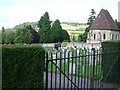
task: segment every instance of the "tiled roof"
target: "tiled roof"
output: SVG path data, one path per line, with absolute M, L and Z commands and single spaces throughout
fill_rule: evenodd
M 91 26 L 91 28 L 89 29 L 94 30 L 119 30 L 117 25 L 112 18 L 108 11 L 104 9 L 102 9 L 98 15 L 96 19 Z

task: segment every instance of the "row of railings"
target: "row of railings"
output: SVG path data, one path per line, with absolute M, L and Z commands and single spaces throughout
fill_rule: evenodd
M 103 83 L 101 81 L 105 80 L 103 78 L 102 61 L 103 52 L 102 54 L 102 48 L 96 49 L 95 48 L 89 49 L 83 48 L 85 49 L 78 49 L 74 48 L 76 49 L 63 49 L 51 51 L 48 51 L 46 54 L 46 58 L 45 81 L 45 89 L 48 90 L 48 88 L 52 90 L 53 88 L 56 89 L 61 89 L 65 88 L 70 89 L 76 89 L 80 88 L 83 89 L 96 88 L 101 88 L 103 87 Z

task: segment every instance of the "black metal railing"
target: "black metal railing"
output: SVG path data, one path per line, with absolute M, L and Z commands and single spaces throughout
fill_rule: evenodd
M 93 49 L 81 49 L 69 50 L 71 49 L 66 50 L 62 50 L 55 52 L 47 52 L 46 57 L 46 77 L 45 84 L 46 90 L 49 88 L 60 88 L 58 89 L 65 88 L 77 88 L 75 89 L 82 88 L 100 88 L 100 81 L 102 77 L 101 64 L 102 60 L 101 58 L 102 52 L 101 54 L 101 49 L 97 49 L 91 48 Z
M 45 79 L 45 89 L 48 90 L 48 88 L 52 90 L 53 89 L 64 89 L 62 88 L 71 89 L 79 89 L 77 88 L 84 89 L 96 89 L 101 88 L 99 89 L 108 88 L 113 88 L 115 89 L 119 87 L 114 85 L 112 85 L 117 83 L 117 86 L 119 83 L 115 77 L 119 77 L 119 73 L 114 70 L 118 70 L 120 55 L 119 56 L 120 51 L 116 49 L 112 50 L 108 50 L 107 48 L 106 52 L 104 49 L 101 48 L 97 49 L 94 48 L 90 49 L 83 48 L 85 49 L 78 49 L 74 48 L 76 49 L 62 49 L 54 51 L 48 51 L 46 54 L 46 60 Z

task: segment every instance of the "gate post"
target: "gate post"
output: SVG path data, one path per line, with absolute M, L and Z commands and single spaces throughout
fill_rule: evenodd
M 91 71 L 92 75 L 90 83 L 90 88 L 93 90 L 94 88 L 94 80 L 95 68 L 95 48 L 92 48 L 92 53 L 93 59 L 92 57 L 93 61 L 93 63 L 92 61 L 93 65 L 92 72 Z

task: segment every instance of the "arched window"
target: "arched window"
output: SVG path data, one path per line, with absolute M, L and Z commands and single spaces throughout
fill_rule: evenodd
M 111 39 L 111 33 L 109 33 L 110 41 Z
M 112 34 L 112 40 L 114 40 L 114 34 Z
M 106 36 L 104 32 L 103 37 L 103 39 L 106 39 Z
M 96 34 L 94 34 L 94 41 L 96 38 Z
M 118 39 L 118 35 L 116 35 L 116 41 Z

